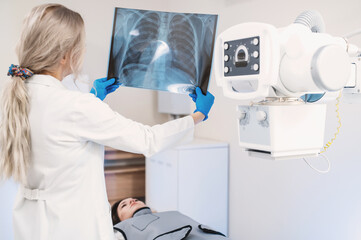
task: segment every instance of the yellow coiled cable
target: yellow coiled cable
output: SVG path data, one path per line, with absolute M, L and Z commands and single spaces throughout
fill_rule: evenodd
M 337 116 L 336 116 L 338 121 L 338 125 L 336 133 L 335 133 L 333 138 L 328 142 L 327 142 L 323 148 L 323 150 L 319 153 L 324 153 L 333 143 L 336 139 L 338 134 L 339 134 L 341 126 L 342 126 L 341 121 L 340 113 L 339 111 L 339 107 L 340 99 L 342 95 L 342 91 L 341 90 L 337 98 L 336 99 L 336 110 Z

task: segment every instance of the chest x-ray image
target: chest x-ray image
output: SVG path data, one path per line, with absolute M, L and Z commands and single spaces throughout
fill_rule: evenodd
M 108 71 L 108 78 L 115 77 L 124 86 L 150 89 L 180 93 L 193 93 L 198 85 L 202 89 L 203 93 L 207 92 L 208 85 L 211 69 L 215 35 L 218 15 L 163 12 L 120 8 L 116 8 L 115 13 Z

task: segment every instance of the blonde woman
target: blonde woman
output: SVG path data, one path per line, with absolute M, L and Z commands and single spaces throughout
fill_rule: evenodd
M 16 240 L 58 240 L 73 239 L 80 240 L 113 239 L 112 223 L 106 194 L 103 167 L 104 145 L 127 151 L 141 153 L 148 156 L 175 144 L 192 139 L 194 126 L 206 118 L 214 100 L 212 94 L 202 95 L 198 88 L 197 94 L 192 96 L 196 103 L 197 108 L 194 114 L 180 119 L 151 127 L 130 120 L 113 111 L 98 98 L 93 95 L 102 92 L 104 98 L 107 93 L 116 90 L 108 86 L 115 81 L 98 80 L 98 86 L 94 94 L 69 91 L 62 86 L 61 81 L 68 74 L 77 74 L 82 64 L 84 49 L 84 24 L 80 15 L 59 4 L 46 4 L 34 8 L 24 21 L 24 27 L 17 48 L 19 66 L 11 65 L 8 74 L 12 76 L 9 85 L 5 87 L 1 102 L 0 143 L 0 175 L 3 179 L 12 178 L 22 184 L 15 203 L 13 218 L 15 235 Z

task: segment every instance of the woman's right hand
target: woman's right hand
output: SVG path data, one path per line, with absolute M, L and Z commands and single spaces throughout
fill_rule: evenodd
M 93 86 L 89 93 L 92 93 L 93 94 L 101 100 L 103 101 L 108 94 L 113 92 L 122 84 L 117 83 L 117 80 L 114 78 L 109 79 L 105 78 L 101 78 L 99 79 L 98 79 L 93 82 Z
M 189 94 L 189 95 L 196 104 L 196 109 L 194 112 L 194 113 L 199 112 L 203 114 L 205 116 L 203 120 L 204 122 L 207 118 L 208 120 L 208 115 L 210 110 L 213 105 L 215 97 L 210 93 L 208 91 L 206 95 L 204 95 L 199 87 L 196 88 L 196 93 L 194 94 Z

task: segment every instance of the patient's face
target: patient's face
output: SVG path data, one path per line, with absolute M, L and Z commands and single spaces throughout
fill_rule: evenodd
M 130 218 L 133 216 L 134 212 L 141 208 L 146 207 L 145 203 L 136 199 L 132 198 L 127 198 L 120 202 L 119 207 L 118 205 L 117 211 L 119 218 L 122 221 Z

